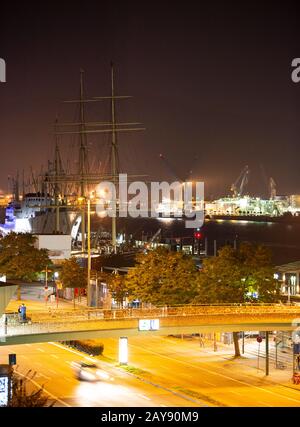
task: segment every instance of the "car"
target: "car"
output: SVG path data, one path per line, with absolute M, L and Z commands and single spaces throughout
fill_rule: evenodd
M 75 375 L 78 380 L 91 381 L 95 381 L 104 380 L 108 381 L 113 379 L 109 374 L 98 365 L 96 363 L 90 362 L 73 362 L 72 365 Z

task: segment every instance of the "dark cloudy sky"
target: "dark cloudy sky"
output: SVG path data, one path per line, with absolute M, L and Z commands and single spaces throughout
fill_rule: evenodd
M 28 2 L 0 5 L 0 56 L 7 61 L 7 83 L 0 83 L 0 143 L 1 151 L 0 188 L 7 189 L 7 177 L 22 169 L 39 171 L 53 153 L 52 124 L 58 112 L 60 120 L 74 120 L 76 111 L 73 107 L 60 104 L 61 100 L 78 98 L 79 68 L 85 69 L 87 96 L 109 95 L 110 60 L 115 62 L 117 93 L 133 95 L 133 99 L 120 104 L 117 115 L 120 119 L 144 122 L 147 131 L 119 137 L 121 164 L 124 171 L 135 173 L 148 173 L 161 178 L 174 179 L 159 157 L 162 152 L 180 176 L 186 176 L 192 168 L 194 178 L 205 180 L 207 197 L 228 193 L 230 186 L 245 165 L 249 165 L 250 171 L 249 193 L 266 194 L 267 189 L 262 170 L 267 178 L 272 176 L 277 183 L 278 194 L 300 193 L 299 147 L 300 127 L 300 83 L 296 84 L 291 81 L 291 63 L 293 58 L 300 57 L 299 14 L 295 2 L 247 2 L 143 1 L 88 1 L 78 4 L 74 2 L 42 2 L 38 5 Z M 90 155 L 94 164 L 105 161 L 107 137 L 92 137 L 90 143 Z M 61 142 L 62 150 L 71 162 L 77 162 L 76 141 L 65 137 Z M 88 114 L 91 119 L 103 120 L 109 109 L 107 104 L 89 107 Z

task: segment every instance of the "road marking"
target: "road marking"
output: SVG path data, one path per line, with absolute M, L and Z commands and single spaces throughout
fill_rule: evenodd
M 69 378 L 64 376 L 63 378 L 67 381 L 71 382 L 75 381 Z
M 265 406 L 270 407 L 270 404 L 268 404 L 262 401 L 258 401 L 257 403 Z
M 37 376 L 40 376 L 45 378 L 49 380 L 51 380 L 51 377 L 49 377 L 45 375 L 42 373 L 38 373 Z
M 247 382 L 230 377 L 224 374 L 219 373 L 211 370 L 212 369 L 202 368 L 200 367 L 187 362 L 182 361 L 178 359 L 174 358 L 155 352 L 144 347 L 143 350 L 156 355 L 162 358 L 168 359 L 179 363 L 186 366 L 191 366 L 199 370 L 203 371 L 207 373 L 208 372 L 219 377 L 222 377 L 227 379 L 247 386 L 251 388 L 251 387 L 276 396 L 299 403 L 300 401 L 299 399 L 295 399 L 284 395 L 279 393 L 274 392 L 266 389 L 262 387 L 247 383 Z M 140 347 L 136 345 L 132 344 L 129 345 L 131 346 L 140 349 Z
M 72 406 L 68 404 L 54 395 L 50 392 L 44 388 L 43 387 L 43 391 L 51 397 L 58 402 L 59 402 L 68 407 L 70 407 Z M 29 380 L 30 381 L 40 389 L 42 388 L 38 383 L 31 378 L 25 375 L 24 375 L 17 371 L 15 371 L 17 374 Z
M 203 382 L 210 385 L 214 387 L 216 387 L 216 384 L 210 382 L 205 380 L 203 380 Z
M 40 348 L 37 348 L 37 350 L 41 352 L 45 352 L 46 351 Z
M 242 396 L 242 394 L 238 392 L 231 390 L 228 391 L 236 395 Z
M 60 359 L 59 358 L 57 355 L 53 354 L 51 354 L 51 358 L 52 357 L 56 359 Z
M 137 395 L 149 401 L 152 400 L 146 396 L 142 394 L 140 394 L 138 393 Z

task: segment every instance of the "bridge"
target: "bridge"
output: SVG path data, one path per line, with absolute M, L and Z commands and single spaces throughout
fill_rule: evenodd
M 166 335 L 188 334 L 202 332 L 226 332 L 255 330 L 260 331 L 289 330 L 295 330 L 300 322 L 300 306 L 277 304 L 262 305 L 258 304 L 233 304 L 229 305 L 192 305 L 173 307 L 118 309 L 113 310 L 93 309 L 88 309 L 73 311 L 58 311 L 54 309 L 47 311 L 33 312 L 30 321 L 26 323 L 20 323 L 16 313 L 6 313 L 0 323 L 0 345 L 7 345 L 42 342 L 101 338 L 151 334 Z M 159 319 L 159 330 L 139 331 L 139 319 Z

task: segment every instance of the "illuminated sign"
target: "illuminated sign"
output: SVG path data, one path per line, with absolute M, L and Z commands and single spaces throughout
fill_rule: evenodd
M 8 401 L 9 389 L 9 381 L 7 376 L 0 376 L 0 407 L 3 406 L 7 406 Z
M 159 330 L 159 319 L 139 319 L 139 329 L 140 331 L 144 331 Z
M 120 337 L 119 340 L 119 363 L 122 364 L 127 364 L 128 362 L 128 338 L 126 337 Z

